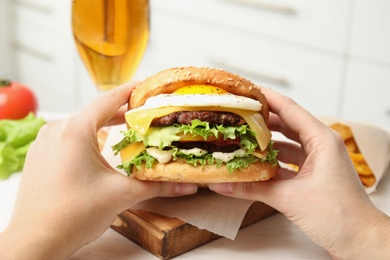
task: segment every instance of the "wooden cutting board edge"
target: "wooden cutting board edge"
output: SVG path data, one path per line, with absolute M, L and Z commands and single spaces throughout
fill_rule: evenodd
M 148 251 L 161 259 L 170 259 L 221 237 L 209 231 L 200 229 L 179 219 L 160 215 L 156 213 L 148 212 L 140 210 L 127 210 L 120 215 L 117 220 L 113 223 L 112 228 L 116 231 L 142 247 Z M 274 209 L 260 202 L 255 202 L 248 210 L 240 228 L 241 229 L 269 216 L 276 212 Z

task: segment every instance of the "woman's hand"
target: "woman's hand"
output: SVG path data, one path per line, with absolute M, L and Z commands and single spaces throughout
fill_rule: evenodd
M 296 142 L 276 142 L 274 147 L 279 150 L 279 160 L 285 163 L 299 165 L 298 173 L 281 168 L 278 176 L 270 181 L 249 183 L 209 184 L 209 188 L 216 192 L 230 196 L 247 199 L 261 201 L 277 209 L 299 227 L 314 241 L 329 251 L 332 256 L 336 257 L 356 259 L 371 251 L 379 244 L 384 242 L 383 237 L 389 241 L 390 233 L 383 236 L 386 229 L 389 233 L 389 218 L 373 206 L 368 197 L 349 158 L 343 142 L 339 136 L 293 101 L 271 90 L 263 89 L 269 103 L 271 114 L 269 125 L 271 130 L 280 132 L 288 138 Z M 373 254 L 368 258 L 375 259 L 375 255 Z
M 197 189 L 196 184 L 182 184 L 150 182 L 142 182 L 119 173 L 108 164 L 100 153 L 97 137 L 98 130 L 104 126 L 120 123 L 124 123 L 124 114 L 132 89 L 137 84 L 133 83 L 126 86 L 122 86 L 104 94 L 79 112 L 64 120 L 48 123 L 41 129 L 36 140 L 32 145 L 28 153 L 11 222 L 5 232 L 0 235 L 0 255 L 9 252 L 16 254 L 13 259 L 21 258 L 28 259 L 56 259 L 68 256 L 84 245 L 93 241 L 108 229 L 118 214 L 143 200 L 158 196 L 177 196 L 195 193 Z

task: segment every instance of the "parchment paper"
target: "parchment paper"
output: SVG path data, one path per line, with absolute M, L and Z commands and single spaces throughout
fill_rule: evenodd
M 241 224 L 249 208 L 253 203 L 253 201 L 231 198 L 217 194 L 207 189 L 200 189 L 197 194 L 189 196 L 174 198 L 156 198 L 145 201 L 133 207 L 133 209 L 141 209 L 150 212 L 154 212 L 163 215 L 180 219 L 201 229 L 205 229 L 219 235 L 233 240 L 236 236 L 239 230 Z M 105 144 L 102 151 L 102 154 L 114 169 L 120 162 L 119 156 L 114 156 L 111 146 L 120 141 L 124 136 L 119 132 L 126 129 L 124 125 L 111 127 Z
M 132 208 L 152 212 L 171 217 L 176 217 L 201 229 L 205 229 L 219 235 L 230 239 L 234 239 L 238 232 L 243 219 L 253 201 L 236 199 L 218 195 L 207 189 L 201 189 L 198 193 L 194 195 L 176 198 L 155 198 L 141 203 Z M 320 120 L 329 125 L 335 122 L 339 122 L 350 126 L 358 146 L 376 177 L 376 182 L 372 187 L 366 188 L 367 193 L 371 193 L 375 191 L 378 184 L 389 166 L 390 158 L 390 134 L 385 130 L 376 126 L 362 123 L 354 122 L 328 117 L 321 117 Z M 111 127 L 104 147 L 102 153 L 111 166 L 115 168 L 120 162 L 119 156 L 114 156 L 111 146 L 121 140 L 124 136 L 119 132 L 126 129 L 125 125 Z
M 361 152 L 365 158 L 368 165 L 369 165 L 375 176 L 376 180 L 375 184 L 372 186 L 365 189 L 368 194 L 375 192 L 377 186 L 384 175 L 389 166 L 390 158 L 390 134 L 384 129 L 378 126 L 366 123 L 344 120 L 332 117 L 321 117 L 319 118 L 324 124 L 330 125 L 338 122 L 349 126 L 351 129 L 356 142 Z

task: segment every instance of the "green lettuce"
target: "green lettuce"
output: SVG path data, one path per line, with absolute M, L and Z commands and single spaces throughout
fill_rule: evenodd
M 6 119 L 0 120 L 0 179 L 7 179 L 12 173 L 21 171 L 23 168 L 27 151 L 30 145 L 35 139 L 39 130 L 46 122 L 41 118 L 37 118 L 32 112 L 24 118 L 16 120 L 10 120 Z
M 180 140 L 179 133 L 188 134 L 195 136 L 202 136 L 206 141 L 208 137 L 218 137 L 220 132 L 224 139 L 235 139 L 237 135 L 240 137 L 245 148 L 253 151 L 258 146 L 255 137 L 256 136 L 255 132 L 249 129 L 247 125 L 233 126 L 215 125 L 211 127 L 208 122 L 203 122 L 195 118 L 189 125 L 173 124 L 172 126 L 158 127 L 150 127 L 145 135 L 141 135 L 131 128 L 126 131 L 122 131 L 122 133 L 125 137 L 118 143 L 111 147 L 116 154 L 122 149 L 131 143 L 142 141 L 147 148 L 153 146 L 161 149 L 171 146 L 172 142 Z
M 225 164 L 230 173 L 238 169 L 245 168 L 258 159 L 251 154 L 258 146 L 256 139 L 256 133 L 246 125 L 235 126 L 215 125 L 211 126 L 208 122 L 203 122 L 195 118 L 189 125 L 173 124 L 172 126 L 160 127 L 150 127 L 145 135 L 138 134 L 133 128 L 126 131 L 122 131 L 124 138 L 112 148 L 116 155 L 122 149 L 131 143 L 136 142 L 143 142 L 146 147 L 157 147 L 160 149 L 173 149 L 173 160 L 181 159 L 195 166 L 214 165 L 220 167 Z M 245 150 L 246 154 L 235 158 L 226 163 L 214 157 L 209 153 L 198 155 L 181 153 L 179 149 L 171 144 L 175 141 L 180 141 L 179 133 L 186 134 L 190 134 L 194 136 L 201 136 L 205 141 L 210 137 L 218 137 L 223 136 L 223 140 L 240 138 L 240 147 Z M 145 167 L 151 168 L 156 160 L 155 158 L 150 155 L 144 150 L 131 161 L 118 166 L 118 168 L 123 169 L 129 174 L 131 171 L 132 167 L 141 168 L 141 165 L 145 163 Z M 268 145 L 269 153 L 265 159 L 259 159 L 262 161 L 267 161 L 276 166 L 278 162 L 276 158 L 278 151 L 272 149 L 273 142 Z

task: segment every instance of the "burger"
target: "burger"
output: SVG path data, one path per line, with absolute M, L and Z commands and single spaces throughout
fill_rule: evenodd
M 262 94 L 261 89 L 248 80 L 237 75 L 220 69 L 200 67 L 178 67 L 162 71 L 148 78 L 135 87 L 129 101 L 129 110 L 125 114 L 127 130 L 122 132 L 124 136 L 122 140 L 113 146 L 114 153 L 120 154 L 122 164 L 117 167 L 123 169 L 129 175 L 141 180 L 182 182 L 193 183 L 238 182 L 266 181 L 273 177 L 278 171 L 277 151 L 272 148 L 271 133 L 267 126 L 269 111 L 266 97 Z

